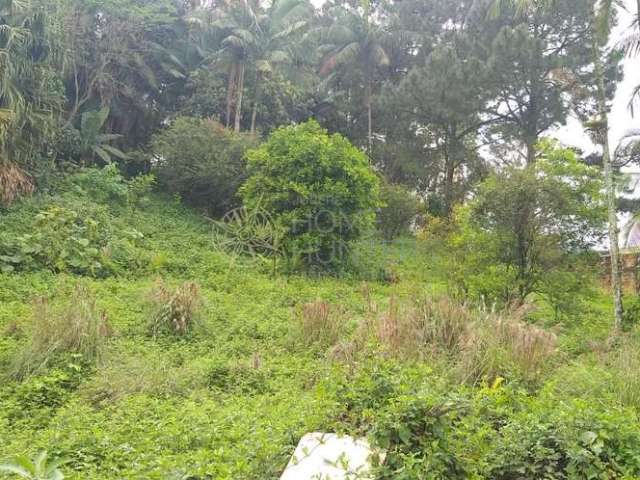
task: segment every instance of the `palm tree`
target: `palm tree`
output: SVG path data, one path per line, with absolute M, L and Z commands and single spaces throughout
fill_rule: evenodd
M 252 61 L 256 70 L 254 98 L 250 130 L 251 134 L 255 134 L 257 109 L 261 101 L 262 83 L 263 79 L 274 72 L 277 66 L 291 62 L 293 41 L 308 25 L 308 19 L 313 15 L 313 6 L 306 0 L 275 0 L 266 13 L 259 15 L 257 25 L 258 29 L 257 42 L 252 50 Z
M 637 0 L 637 10 L 633 20 L 630 33 L 622 40 L 621 45 L 629 57 L 634 56 L 638 56 L 640 53 L 640 0 Z M 633 89 L 631 97 L 629 101 L 629 108 L 632 116 L 635 116 L 635 110 L 636 104 L 640 102 L 640 84 Z
M 46 10 L 47 4 L 36 9 L 28 0 L 0 0 L 0 202 L 7 204 L 12 202 L 17 196 L 31 191 L 33 187 L 31 178 L 24 169 L 24 164 L 40 146 L 40 141 L 50 130 L 50 121 L 54 112 L 59 106 L 60 99 L 46 87 L 44 80 L 50 67 L 49 60 L 55 54 L 55 46 L 48 34 L 54 15 L 48 15 Z
M 334 21 L 331 25 L 322 29 L 320 50 L 322 57 L 320 68 L 320 75 L 325 76 L 348 72 L 359 74 L 364 84 L 364 101 L 367 114 L 367 146 L 369 157 L 372 153 L 373 133 L 372 107 L 374 80 L 378 69 L 390 65 L 390 60 L 385 47 L 391 40 L 390 34 L 374 21 L 372 17 L 370 0 L 361 0 L 360 9 L 350 9 L 344 6 L 337 7 L 333 12 Z
M 614 305 L 614 325 L 616 332 L 621 328 L 623 319 L 623 307 L 622 284 L 619 245 L 619 237 L 613 164 L 609 140 L 609 110 L 604 67 L 602 59 L 603 52 L 606 48 L 609 37 L 613 14 L 615 7 L 620 5 L 620 0 L 602 0 L 594 7 L 591 25 L 591 30 L 594 71 L 596 83 L 597 118 L 590 122 L 589 127 L 595 134 L 597 140 L 603 148 L 603 165 L 608 217 L 608 228 L 611 263 L 611 277 Z M 544 0 L 543 5 L 538 0 L 493 0 L 490 15 L 498 15 L 506 2 L 516 9 L 517 14 L 525 16 L 529 8 L 553 8 L 554 0 Z
M 234 131 L 240 132 L 245 80 L 247 67 L 256 67 L 256 88 L 251 131 L 255 132 L 255 122 L 257 114 L 257 105 L 260 100 L 260 84 L 263 77 L 273 71 L 277 65 L 288 61 L 290 57 L 285 45 L 289 41 L 305 27 L 313 9 L 308 0 L 275 0 L 266 12 L 262 11 L 259 3 L 255 0 L 242 0 L 218 9 L 214 13 L 213 18 L 203 20 L 203 11 L 194 17 L 198 19 L 197 23 L 205 26 L 205 32 L 219 38 L 219 45 L 207 59 L 219 65 L 226 64 L 228 69 L 227 103 L 226 110 L 226 126 L 230 127 L 233 109 Z

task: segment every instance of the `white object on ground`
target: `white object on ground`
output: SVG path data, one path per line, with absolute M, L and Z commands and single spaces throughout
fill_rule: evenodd
M 314 432 L 304 435 L 300 441 L 291 459 L 280 480 L 371 480 L 371 466 L 370 457 L 375 453 L 366 440 L 334 434 Z M 381 460 L 383 455 L 379 453 Z

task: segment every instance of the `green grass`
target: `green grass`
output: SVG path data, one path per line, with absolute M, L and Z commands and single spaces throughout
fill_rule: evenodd
M 296 316 L 302 304 L 320 299 L 341 308 L 347 337 L 354 336 L 359 322 L 370 314 L 363 293 L 363 283 L 381 312 L 392 296 L 409 303 L 413 298 L 447 294 L 447 278 L 439 250 L 405 238 L 388 245 L 364 241 L 357 252 L 358 273 L 339 277 L 271 276 L 271 264 L 257 259 L 233 258 L 215 248 L 208 221 L 170 200 L 154 196 L 143 208 L 121 208 L 112 212 L 117 223 L 134 227 L 144 234 L 140 268 L 102 279 L 83 278 L 116 333 L 106 340 L 105 353 L 98 363 L 87 362 L 73 354 L 63 355 L 45 372 L 18 382 L 7 377 L 12 359 L 28 344 L 32 298 L 39 296 L 68 299 L 79 277 L 36 271 L 0 275 L 0 369 L 4 377 L 0 391 L 0 459 L 47 449 L 51 455 L 71 458 L 64 470 L 69 479 L 141 478 L 156 479 L 277 479 L 301 436 L 308 431 L 344 431 L 365 436 L 375 431 L 381 418 L 388 422 L 406 401 L 427 392 L 442 401 L 454 399 L 462 405 L 473 405 L 461 425 L 457 419 L 446 450 L 466 466 L 469 478 L 484 478 L 497 432 L 491 426 L 494 417 L 516 418 L 524 401 L 549 405 L 548 395 L 559 395 L 558 406 L 602 391 L 601 381 L 590 390 L 583 379 L 611 367 L 595 355 L 592 347 L 606 338 L 609 304 L 604 296 L 592 300 L 578 318 L 558 326 L 561 359 L 543 387 L 527 391 L 514 379 L 506 379 L 503 394 L 498 395 L 487 386 L 471 387 L 454 384 L 448 377 L 446 360 L 435 362 L 388 359 L 374 348 L 363 352 L 355 362 L 333 360 L 326 346 L 304 342 Z M 204 328 L 180 337 L 149 335 L 149 295 L 158 276 L 174 288 L 186 281 L 196 282 L 202 291 Z M 636 417 L 639 405 L 627 404 L 613 393 L 605 397 L 605 409 Z M 33 203 L 3 215 L 14 229 L 34 210 Z M 393 269 L 400 280 L 392 285 L 376 280 L 380 268 Z M 560 386 L 564 372 L 569 383 Z M 544 308 L 536 314 L 543 322 Z

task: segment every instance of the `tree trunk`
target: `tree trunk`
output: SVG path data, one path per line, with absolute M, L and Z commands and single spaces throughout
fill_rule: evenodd
M 444 155 L 444 213 L 446 218 L 449 218 L 453 207 L 453 187 L 455 172 L 455 167 L 456 147 L 452 144 L 449 148 L 445 148 L 443 153 Z
M 228 84 L 226 102 L 226 112 L 225 123 L 226 129 L 230 127 L 231 118 L 231 114 L 235 92 L 237 70 L 237 66 L 234 62 L 230 68 L 228 80 Z
M 367 120 L 368 122 L 367 145 L 367 150 L 370 164 L 372 161 L 372 147 L 373 143 L 372 130 L 372 89 L 371 80 L 370 76 L 367 83 L 366 94 Z
M 236 133 L 240 132 L 240 128 L 242 111 L 242 105 L 244 85 L 245 65 L 244 63 L 239 64 L 238 79 L 236 86 L 237 90 L 235 117 L 234 130 Z
M 528 137 L 526 141 L 526 161 L 527 165 L 532 165 L 535 161 L 537 138 Z
M 598 106 L 599 120 L 602 124 L 597 126 L 600 139 L 603 149 L 603 160 L 608 218 L 608 228 L 610 248 L 611 270 L 611 284 L 613 292 L 614 308 L 614 324 L 616 332 L 621 329 L 623 317 L 622 283 L 619 247 L 618 224 L 616 202 L 616 196 L 611 159 L 611 153 L 609 143 L 608 111 L 603 67 L 599 49 L 595 45 L 593 49 L 596 77 L 598 88 Z
M 261 98 L 261 81 L 260 74 L 256 72 L 255 92 L 255 96 L 253 105 L 252 110 L 251 122 L 250 131 L 251 135 L 255 135 L 255 131 L 257 115 L 257 109 L 259 105 Z

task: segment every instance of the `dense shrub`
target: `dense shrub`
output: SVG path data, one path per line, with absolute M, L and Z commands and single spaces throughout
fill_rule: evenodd
M 76 193 L 89 198 L 93 202 L 107 204 L 112 207 L 118 205 L 134 205 L 138 203 L 149 194 L 155 182 L 155 177 L 151 175 L 140 175 L 128 180 L 122 176 L 115 164 L 110 164 L 101 169 L 95 168 L 88 168 L 80 169 L 66 179 L 66 185 L 62 188 L 71 189 Z
M 387 450 L 386 462 L 378 469 L 378 478 L 399 480 L 462 479 L 488 479 L 509 480 L 540 479 L 559 480 L 637 478 L 640 471 L 640 428 L 629 411 L 578 400 L 568 401 L 554 397 L 532 398 L 510 387 L 492 386 L 477 390 L 457 390 L 446 393 L 423 387 L 402 395 L 395 395 L 379 409 L 373 430 L 375 444 Z
M 24 349 L 20 351 L 14 360 L 12 369 L 14 376 L 21 378 L 27 375 L 41 370 L 62 354 L 78 354 L 83 362 L 92 363 L 99 359 L 103 353 L 105 341 L 112 333 L 106 313 L 98 309 L 93 295 L 84 285 L 77 285 L 68 301 L 60 305 L 51 305 L 50 301 L 45 298 L 38 298 L 34 303 L 31 328 L 28 343 Z
M 0 271 L 7 272 L 47 269 L 56 272 L 68 272 L 99 277 L 120 273 L 140 266 L 141 252 L 137 249 L 143 237 L 141 233 L 116 219 L 116 215 L 125 206 L 134 207 L 147 199 L 154 182 L 154 176 L 142 175 L 129 180 L 125 180 L 113 164 L 101 169 L 93 168 L 80 169 L 63 178 L 56 179 L 52 187 L 54 196 L 41 195 L 11 208 L 3 218 L 0 233 Z
M 153 137 L 151 148 L 157 167 L 158 180 L 168 192 L 179 195 L 185 202 L 212 215 L 221 216 L 238 204 L 236 194 L 238 188 L 246 177 L 246 172 L 244 156 L 247 149 L 255 145 L 256 141 L 252 137 L 233 133 L 213 121 L 184 117 L 179 117 L 169 127 Z
M 581 401 L 559 404 L 552 401 L 531 403 L 526 411 L 514 417 L 502 430 L 494 451 L 487 460 L 490 466 L 487 477 L 499 480 L 510 480 L 515 478 L 578 479 L 638 478 L 640 474 L 640 432 L 635 422 L 628 418 L 629 412 L 615 408 L 607 409 Z
M 46 269 L 56 272 L 70 272 L 82 275 L 101 276 L 119 272 L 122 268 L 133 265 L 136 261 L 135 246 L 142 236 L 137 230 L 129 228 L 118 228 L 114 226 L 106 209 L 95 205 L 52 205 L 26 220 L 31 224 L 30 233 L 18 234 L 14 232 L 0 232 L 0 270 L 4 272 L 12 272 L 17 270 Z
M 348 252 L 350 242 L 358 238 L 373 222 L 375 208 L 378 202 L 378 179 L 367 164 L 366 156 L 338 134 L 330 135 L 313 120 L 304 124 L 282 128 L 274 132 L 266 143 L 259 148 L 248 152 L 249 169 L 250 177 L 241 189 L 241 194 L 246 205 L 251 208 L 260 206 L 270 214 L 276 223 L 285 229 L 284 246 L 290 258 L 299 259 L 305 266 L 338 268 Z
M 442 398 L 431 398 L 421 393 L 414 396 L 394 398 L 379 419 L 374 430 L 374 438 L 377 444 L 387 451 L 387 458 L 380 470 L 378 478 L 382 480 L 390 479 L 399 480 L 455 479 L 461 480 L 470 478 L 463 462 L 451 444 L 451 440 L 456 410 L 460 407 L 454 403 L 445 403 Z
M 412 222 L 416 217 L 419 212 L 420 207 L 420 203 L 417 197 L 413 194 L 404 186 L 384 183 L 381 187 L 380 193 L 380 197 L 382 205 L 378 210 L 377 215 L 377 227 L 384 239 L 389 241 L 405 233 L 408 233 Z
M 509 303 L 522 302 L 532 293 L 546 294 L 557 307 L 566 302 L 566 298 L 580 290 L 581 282 L 569 282 L 566 277 L 548 274 L 559 271 L 568 272 L 575 269 L 577 254 L 592 247 L 603 231 L 605 212 L 602 194 L 603 187 L 599 172 L 594 168 L 581 163 L 574 151 L 557 148 L 553 143 L 542 143 L 540 156 L 535 163 L 522 168 L 512 167 L 494 173 L 481 184 L 472 202 L 458 210 L 455 216 L 457 227 L 450 236 L 451 278 L 463 295 L 483 301 Z M 566 288 L 571 285 L 575 288 L 567 293 Z

